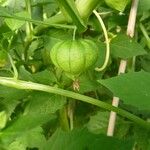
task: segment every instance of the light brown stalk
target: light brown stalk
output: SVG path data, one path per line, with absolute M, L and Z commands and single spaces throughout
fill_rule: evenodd
M 115 127 L 116 119 L 117 116 L 115 112 L 111 111 L 110 114 L 109 122 L 107 131 L 107 135 L 109 136 L 113 136 Z M 127 62 L 126 60 L 121 60 L 120 63 L 118 74 L 118 75 L 122 73 L 125 73 Z M 112 101 L 112 105 L 116 107 L 118 107 L 119 103 L 119 98 L 114 96 Z
M 136 18 L 137 11 L 138 5 L 139 0 L 132 0 L 132 4 L 129 17 L 128 22 L 127 31 L 127 35 L 131 37 L 135 36 L 134 35 L 135 26 Z M 112 136 L 114 135 L 114 131 L 116 122 L 116 116 L 117 116 L 115 112 L 111 111 L 110 114 L 108 126 L 107 133 L 108 136 Z M 119 75 L 121 73 L 125 73 L 126 68 L 127 64 L 127 60 L 121 60 L 120 63 L 118 74 Z M 114 96 L 112 101 L 112 105 L 116 107 L 118 107 L 119 103 L 119 98 Z

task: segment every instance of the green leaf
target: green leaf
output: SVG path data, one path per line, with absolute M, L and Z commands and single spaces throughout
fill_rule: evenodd
M 6 98 L 7 99 L 12 98 L 10 99 L 15 99 L 16 100 L 24 98 L 26 96 L 27 92 L 23 90 L 16 89 L 3 86 L 0 86 L 0 97 Z
M 28 148 L 26 147 L 31 148 L 36 148 L 43 149 L 44 146 L 46 142 L 46 138 L 44 136 L 43 131 L 41 127 L 36 127 L 38 128 L 35 128 L 23 136 L 15 139 L 12 143 L 7 146 L 7 149 L 10 150 L 25 150 Z
M 16 107 L 19 103 L 19 100 L 21 100 L 27 97 L 28 93 L 26 91 L 22 90 L 15 89 L 13 88 L 9 88 L 4 86 L 0 86 L 0 107 L 2 107 L 1 109 L 6 111 L 8 117 L 10 116 Z
M 25 24 L 25 21 L 18 20 L 9 18 L 6 18 L 5 21 L 9 28 L 14 31 L 14 30 L 18 29 Z M 15 15 L 21 17 L 28 17 L 29 19 L 29 16 L 27 12 L 23 11 L 23 12 L 16 13 Z
M 111 52 L 112 56 L 121 58 L 125 59 L 133 57 L 133 56 L 142 55 L 146 54 L 146 52 L 141 45 L 131 39 L 125 35 L 119 35 L 113 39 L 112 40 L 110 44 L 111 48 Z
M 27 115 L 21 116 L 18 118 L 10 122 L 12 123 L 0 133 L 0 137 L 1 141 L 2 141 L 7 144 L 8 143 L 12 142 L 15 138 L 18 138 L 24 136 L 35 128 L 40 126 L 49 121 L 52 119 L 54 119 L 54 116 L 49 114 L 45 115 L 41 114 L 29 114 L 31 115 Z
M 2 5 L 6 7 L 7 7 L 11 10 L 13 10 L 13 12 L 18 12 L 23 10 L 24 7 L 25 9 L 25 1 L 15 0 L 6 0 L 6 2 Z
M 98 47 L 98 57 L 97 62 L 96 62 L 94 67 L 102 66 L 105 60 L 106 50 L 106 44 L 100 41 L 96 42 L 96 43 Z
M 5 16 L 10 17 L 12 16 L 12 13 L 7 9 L 1 6 L 0 7 L 0 16 L 5 17 Z
M 102 112 L 98 111 L 95 115 L 91 116 L 89 122 L 87 123 L 87 127 L 89 131 L 95 134 L 101 134 L 101 133 L 105 134 L 107 131 L 108 124 L 109 114 L 108 112 Z
M 47 93 L 43 92 L 35 92 L 37 91 L 33 92 L 30 96 L 28 100 L 29 100 L 28 106 L 27 106 L 25 110 L 25 114 L 29 114 L 28 115 L 32 114 L 36 114 L 38 115 L 43 114 L 47 114 L 54 113 L 58 110 L 62 108 L 63 108 L 63 107 L 66 102 L 66 101 L 65 97 L 57 95 Z
M 36 82 L 44 84 L 50 84 L 48 85 L 52 84 L 52 83 L 57 81 L 57 80 L 53 72 L 51 71 L 46 70 L 39 72 L 32 75 L 33 78 Z
M 147 11 L 143 12 L 143 13 L 140 19 L 141 22 L 149 18 L 150 17 L 149 13 L 150 15 L 150 11 Z
M 147 71 L 145 72 L 150 72 L 150 53 L 148 53 L 148 54 L 141 57 L 140 58 L 140 64 L 143 70 Z
M 22 141 L 16 140 L 13 142 L 9 145 L 7 145 L 9 146 L 4 149 L 6 150 L 26 150 L 26 146 L 25 145 Z
M 128 135 L 131 125 L 132 125 L 130 121 L 124 120 L 123 118 L 119 118 L 119 117 L 118 115 L 116 123 L 115 128 L 114 136 L 120 139 L 126 137 Z
M 65 30 L 61 29 L 54 29 L 54 28 L 49 31 L 51 32 L 48 32 L 47 36 L 43 36 L 47 38 L 45 38 L 45 43 L 43 44 L 48 44 L 46 45 L 52 44 L 53 47 L 54 43 L 56 44 L 56 42 L 58 42 L 62 40 L 65 41 L 63 40 L 67 40 L 72 38 L 72 31 L 70 32 L 71 31 L 67 31 L 64 29 Z M 49 42 L 51 43 L 48 43 Z
M 5 66 L 8 62 L 8 56 L 6 52 L 0 50 L 0 68 Z
M 15 99 L 7 98 L 9 99 L 3 98 L 5 99 L 0 99 L 1 100 L 0 103 L 0 107 L 2 107 L 2 110 L 6 111 L 7 115 L 8 119 L 14 111 L 16 107 L 20 102 L 19 103 L 19 99 Z
M 130 1 L 131 0 L 105 0 L 106 4 L 110 7 L 119 11 L 123 12 L 125 9 L 127 5 Z
M 7 120 L 7 113 L 5 111 L 1 111 L 0 114 L 0 129 L 4 128 L 6 124 Z
M 134 137 L 137 144 L 137 148 L 143 150 L 149 150 L 148 145 L 149 147 L 150 141 L 150 132 L 144 132 L 146 131 L 140 128 L 136 127 L 135 129 L 134 127 Z
M 33 40 L 29 47 L 28 52 L 27 58 L 28 57 L 29 59 L 29 57 L 33 57 L 37 49 L 39 49 L 39 47 L 41 47 L 43 43 L 43 41 L 42 43 L 40 39 L 38 39 L 34 41 Z
M 77 27 L 79 31 L 84 31 L 86 28 L 86 26 L 83 21 L 82 18 L 81 18 L 79 13 L 76 7 L 74 0 L 57 0 L 60 6 L 60 9 L 63 11 L 61 12 L 65 14 L 63 15 L 68 17 L 69 16 L 72 18 L 70 19 L 74 21 L 73 22 Z M 70 20 L 69 18 L 68 20 Z
M 31 1 L 32 5 L 31 3 L 32 7 L 32 17 L 38 19 L 38 20 L 42 20 L 43 16 L 41 15 L 46 14 L 47 19 L 48 18 L 52 16 L 53 14 L 57 12 L 58 8 L 58 6 L 56 0 L 37 0 L 35 1 Z
M 35 82 L 35 81 L 32 76 L 32 74 L 28 71 L 26 70 L 24 66 L 20 66 L 19 71 L 19 79 L 22 79 L 23 80 Z
M 27 17 L 18 16 L 11 13 L 5 8 L 4 7 L 0 7 L 0 16 L 2 17 L 16 19 L 14 20 L 26 21 L 31 22 L 38 25 L 40 24 L 50 26 L 62 28 L 67 28 L 74 29 L 74 26 L 62 24 L 57 24 L 46 22 L 41 21 L 37 20 L 34 20 Z
M 139 1 L 138 12 L 142 13 L 142 12 L 150 10 L 150 1 L 148 0 L 143 0 L 141 1 L 142 0 Z
M 37 147 L 35 148 L 43 149 L 46 143 L 46 139 L 44 135 L 42 127 L 36 127 L 38 128 L 34 128 L 31 132 L 27 132 L 29 133 L 24 137 L 21 138 L 20 141 L 25 141 L 25 142 L 27 146 L 28 147 L 33 148 Z
M 70 132 L 65 132 L 58 129 L 52 136 L 48 141 L 46 146 L 44 150 L 86 150 L 84 149 L 93 150 L 100 150 L 98 149 L 107 150 L 117 150 L 119 146 L 119 150 L 131 150 L 133 145 L 133 144 L 132 140 L 128 141 L 121 140 L 105 136 L 106 135 L 100 135 L 93 134 L 87 131 L 87 129 L 82 129 L 74 130 Z
M 32 74 L 26 70 L 22 65 L 19 69 L 19 78 L 24 80 L 36 82 L 44 84 L 46 84 L 50 85 L 54 83 L 55 82 L 57 82 L 57 79 L 52 71 L 46 70 Z
M 80 76 L 79 79 L 79 83 L 80 87 L 79 92 L 82 93 L 94 91 L 97 89 L 98 89 L 99 86 L 96 81 L 91 79 L 85 74 L 84 74 Z
M 150 89 L 150 74 L 146 72 L 142 71 L 140 72 L 134 72 L 121 75 L 120 75 L 116 77 L 111 78 L 104 80 L 100 80 L 99 82 L 105 86 L 110 90 L 113 92 L 114 96 L 116 96 L 120 98 L 126 104 L 132 105 L 136 107 L 140 110 L 150 110 Z
M 98 4 L 103 3 L 103 0 L 99 1 L 100 0 L 77 0 L 76 3 L 77 8 L 80 13 L 81 17 L 82 15 L 81 19 L 82 18 L 87 21 L 87 20 L 92 13 L 95 8 L 96 8 Z M 60 14 L 57 14 L 45 20 L 45 22 L 57 23 L 65 23 L 67 22 L 67 18 L 65 17 L 64 16 L 61 12 Z M 47 27 L 48 26 L 43 26 L 39 25 L 41 26 L 37 26 L 37 28 L 35 28 L 34 33 L 36 35 L 38 35 L 42 33 Z

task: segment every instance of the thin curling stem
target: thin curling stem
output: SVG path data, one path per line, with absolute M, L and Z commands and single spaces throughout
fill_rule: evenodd
M 75 40 L 75 38 L 77 27 L 75 26 L 73 33 L 73 40 Z
M 103 30 L 104 36 L 105 36 L 106 46 L 106 54 L 104 64 L 103 63 L 102 67 L 98 68 L 99 67 L 95 68 L 96 71 L 100 71 L 104 70 L 107 66 L 109 60 L 110 52 L 110 47 L 109 40 L 106 28 L 104 23 L 98 12 L 95 10 L 93 12 L 97 18 L 99 22 L 100 23 Z
M 11 56 L 10 55 L 9 53 L 8 55 L 9 59 L 12 66 L 14 75 L 14 79 L 17 80 L 18 78 L 18 72 L 16 67 Z

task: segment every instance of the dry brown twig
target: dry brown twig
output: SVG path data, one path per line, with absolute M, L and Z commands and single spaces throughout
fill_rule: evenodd
M 138 5 L 139 0 L 132 0 L 132 3 L 129 17 L 128 22 L 127 31 L 127 35 L 131 37 L 131 39 L 134 35 L 135 26 L 136 18 L 137 11 Z M 114 131 L 116 122 L 116 113 L 112 111 L 111 110 L 110 114 L 108 126 L 107 132 L 107 136 L 112 136 L 114 135 Z M 127 64 L 127 60 L 121 60 L 120 63 L 118 74 L 119 75 L 121 73 L 125 73 L 126 68 Z M 119 98 L 114 96 L 112 101 L 112 105 L 116 107 L 118 107 L 119 103 Z

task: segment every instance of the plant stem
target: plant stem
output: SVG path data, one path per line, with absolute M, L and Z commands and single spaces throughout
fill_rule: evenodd
M 136 18 L 137 11 L 138 5 L 139 0 L 132 0 L 132 5 L 130 11 L 129 20 L 128 18 L 127 34 L 128 36 L 133 37 L 134 35 L 135 26 Z M 116 113 L 112 111 L 111 111 L 108 125 L 107 134 L 109 136 L 113 136 L 115 127 L 116 117 Z M 127 61 L 125 60 L 121 60 L 120 63 L 118 74 L 122 73 L 126 73 L 125 72 L 127 64 Z M 119 103 L 119 98 L 114 96 L 112 101 L 112 105 L 116 107 L 118 107 Z
M 148 48 L 150 48 L 150 38 L 143 24 L 141 22 L 140 24 L 140 28 L 143 34 L 147 41 Z
M 102 3 L 98 0 L 76 0 L 75 3 L 80 15 L 83 20 L 87 20 L 88 18 L 92 13 L 92 12 L 96 7 L 99 3 Z M 44 21 L 44 23 L 58 24 L 63 23 L 67 23 L 67 20 L 61 12 L 60 14 L 56 14 L 56 15 L 51 17 Z M 48 28 L 48 26 L 38 25 L 34 30 L 34 34 L 37 35 L 41 34 L 43 31 L 44 30 L 47 28 Z
M 66 22 L 57 21 L 53 21 L 53 20 L 52 16 L 50 21 L 46 20 L 48 21 L 41 21 L 28 18 L 17 16 L 14 15 L 10 16 L 6 15 L 2 15 L 0 14 L 1 17 L 10 18 L 23 21 L 27 21 L 37 25 L 41 25 L 45 27 L 45 28 L 50 27 L 61 28 L 70 29 L 74 29 L 75 27 L 75 25 L 70 25 L 62 24 L 60 23 L 64 23 Z M 58 20 L 61 20 L 59 18 L 61 17 L 58 17 Z M 57 20 L 55 17 L 54 20 Z M 58 15 L 60 15 L 59 13 Z
M 107 133 L 108 136 L 113 136 L 116 122 L 116 118 L 117 118 L 116 112 L 111 111 L 110 114 L 108 126 Z M 125 60 L 121 60 L 120 63 L 118 74 L 118 75 L 122 73 L 125 73 L 126 68 L 127 64 L 127 61 Z M 119 98 L 114 96 L 112 102 L 112 106 L 118 107 L 119 103 Z
M 103 30 L 104 36 L 105 36 L 106 44 L 106 54 L 104 64 L 103 63 L 102 67 L 98 68 L 99 67 L 95 68 L 96 71 L 100 71 L 104 70 L 107 66 L 109 60 L 110 52 L 110 48 L 108 36 L 106 28 L 102 19 L 99 14 L 100 13 L 98 13 L 94 10 L 93 12 L 96 16 L 99 21 L 99 23 L 100 23 Z
M 68 108 L 68 114 L 70 126 L 70 130 L 73 130 L 74 126 L 74 113 L 75 105 L 75 101 L 69 101 Z
M 18 72 L 16 67 L 10 54 L 8 52 L 8 57 L 12 66 L 13 69 L 14 79 L 18 79 Z M 12 35 L 9 40 L 9 45 L 8 43 L 7 51 L 10 51 L 12 42 L 13 41 L 14 35 Z M 16 30 L 16 32 L 17 32 L 17 31 Z
M 76 25 L 73 32 L 73 40 L 75 40 L 76 30 L 77 30 Z
M 67 110 L 65 106 L 64 108 L 63 108 L 59 111 L 60 123 L 62 129 L 66 131 L 69 131 L 69 124 L 67 116 L 69 116 L 67 114 Z
M 26 61 L 28 57 L 27 58 L 28 53 L 28 49 L 30 45 L 32 40 L 33 28 L 32 23 L 27 21 L 26 24 L 26 32 L 25 45 L 26 45 L 24 51 L 24 57 Z M 28 13 L 30 17 L 30 20 L 32 18 L 31 14 L 32 16 L 31 11 L 31 0 L 25 0 L 26 6 L 26 10 Z
M 9 59 L 12 66 L 14 75 L 14 79 L 17 80 L 18 78 L 18 72 L 16 67 L 10 54 L 8 54 Z
M 0 78 L 0 84 L 6 86 L 15 88 L 19 89 L 32 90 L 42 91 L 55 94 L 58 94 L 63 96 L 68 97 L 79 100 L 84 102 L 89 103 L 107 110 L 116 112 L 117 113 L 122 116 L 131 120 L 140 126 L 146 129 L 150 130 L 150 123 L 149 123 L 138 117 L 122 109 L 118 108 L 106 103 L 96 99 L 83 95 L 70 91 L 65 90 L 58 88 L 45 85 L 36 83 L 30 82 L 19 80 L 14 80 L 13 78 L 1 77 Z
M 26 30 L 27 38 L 31 39 L 32 37 L 33 27 L 31 22 L 27 22 L 26 25 Z M 31 0 L 25 0 L 26 4 L 26 9 L 30 17 L 30 20 L 32 18 L 31 7 Z
M 136 18 L 137 11 L 139 0 L 132 0 L 132 4 L 129 17 L 128 22 L 127 31 L 127 35 L 131 37 L 135 36 L 134 35 L 134 33 Z

